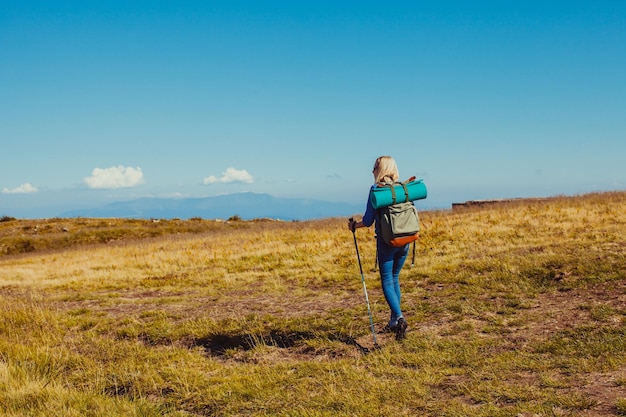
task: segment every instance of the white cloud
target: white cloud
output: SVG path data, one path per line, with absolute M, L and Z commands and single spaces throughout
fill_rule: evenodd
M 221 177 L 217 177 L 212 175 L 208 177 L 204 178 L 203 183 L 207 185 L 211 184 L 220 183 L 231 183 L 235 182 L 244 183 L 253 183 L 255 178 L 245 170 L 238 170 L 234 168 L 230 167 L 223 172 Z
M 25 183 L 16 188 L 11 190 L 5 187 L 2 191 L 3 194 L 25 194 L 34 193 L 38 192 L 38 189 L 30 184 L 31 183 Z
M 144 176 L 141 168 L 125 167 L 120 165 L 118 166 L 101 169 L 102 168 L 95 168 L 90 177 L 84 178 L 84 182 L 91 188 L 96 189 L 107 189 L 126 188 L 138 186 L 144 182 Z

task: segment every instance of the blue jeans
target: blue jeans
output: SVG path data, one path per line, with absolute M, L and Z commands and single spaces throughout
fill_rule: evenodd
M 391 311 L 391 315 L 389 325 L 393 327 L 399 318 L 403 316 L 400 305 L 401 301 L 401 293 L 399 281 L 399 275 L 408 254 L 409 246 L 408 244 L 401 247 L 393 247 L 386 244 L 381 239 L 377 239 L 378 263 L 380 271 L 381 282 L 383 293 Z

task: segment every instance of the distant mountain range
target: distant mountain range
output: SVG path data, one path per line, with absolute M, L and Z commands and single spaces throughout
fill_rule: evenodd
M 196 217 L 208 219 L 226 219 L 237 216 L 245 220 L 260 218 L 269 218 L 283 220 L 305 220 L 332 217 L 350 216 L 361 213 L 364 209 L 364 205 L 330 202 L 309 199 L 289 198 L 280 198 L 265 194 L 247 192 L 202 198 L 171 199 L 159 198 L 145 198 L 108 204 L 98 208 L 72 210 L 62 213 L 59 217 L 116 218 L 148 218 L 167 219 L 176 218 L 185 219 Z

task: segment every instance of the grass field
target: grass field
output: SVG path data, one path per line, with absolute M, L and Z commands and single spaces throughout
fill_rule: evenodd
M 381 348 L 374 351 L 353 239 L 345 218 L 297 222 L 252 221 L 77 219 L 16 220 L 5 216 L 0 223 L 0 416 L 202 416 L 626 416 L 626 193 L 618 192 L 496 204 L 483 207 L 421 213 L 422 231 L 413 268 L 409 260 L 402 273 L 403 307 L 410 327 L 405 340 L 397 343 L 391 334 L 377 334 Z M 359 229 L 357 236 L 376 328 L 380 332 L 389 314 L 373 264 L 375 253 L 373 230 Z

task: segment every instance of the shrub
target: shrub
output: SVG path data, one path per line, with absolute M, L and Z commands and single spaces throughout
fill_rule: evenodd
M 27 253 L 35 251 L 35 247 L 32 242 L 28 239 L 16 239 L 11 243 L 7 245 L 3 249 L 3 253 L 8 255 L 12 254 Z

